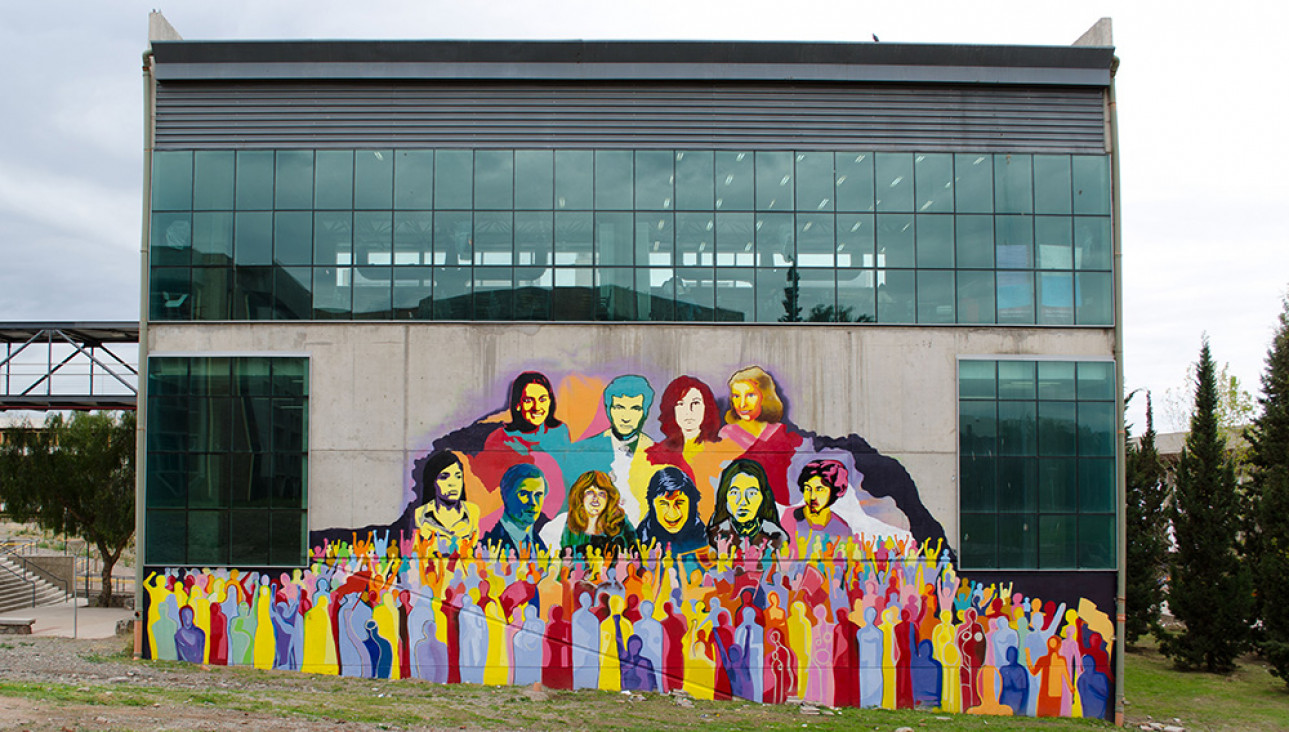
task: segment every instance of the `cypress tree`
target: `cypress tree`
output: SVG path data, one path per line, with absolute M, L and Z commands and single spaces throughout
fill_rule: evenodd
M 1259 540 L 1255 568 L 1255 579 L 1265 640 L 1262 646 L 1263 654 L 1271 664 L 1273 673 L 1289 682 L 1289 583 L 1289 299 L 1287 297 L 1267 359 L 1262 381 L 1263 395 L 1259 402 L 1263 410 L 1246 434 L 1251 445 L 1252 483 L 1250 492 L 1256 502 Z
M 1129 439 L 1126 451 L 1126 522 L 1127 536 L 1125 641 L 1133 645 L 1141 637 L 1160 628 L 1161 605 L 1164 599 L 1163 578 L 1168 558 L 1167 517 L 1168 487 L 1164 480 L 1165 471 L 1156 449 L 1151 398 L 1147 391 L 1146 428 L 1140 440 L 1134 445 Z
M 1246 649 L 1252 605 L 1252 581 L 1247 563 L 1240 559 L 1238 546 L 1240 500 L 1236 489 L 1235 470 L 1218 427 L 1215 369 L 1206 337 L 1201 348 L 1196 380 L 1196 398 L 1188 435 L 1177 467 L 1174 500 L 1170 508 L 1176 546 L 1170 565 L 1169 606 L 1174 616 L 1186 626 L 1180 633 L 1162 635 L 1161 649 L 1180 670 L 1199 669 L 1224 673 L 1233 670 L 1235 659 Z

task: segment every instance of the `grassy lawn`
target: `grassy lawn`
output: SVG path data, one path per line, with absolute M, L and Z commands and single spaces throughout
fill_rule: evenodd
M 1175 671 L 1170 661 L 1163 657 L 1152 643 L 1128 652 L 1125 657 L 1125 676 L 1126 723 L 1131 727 L 1151 720 L 1184 726 L 1189 732 L 1196 730 L 1289 730 L 1289 690 L 1284 681 L 1271 675 L 1265 664 L 1255 656 L 1242 657 L 1238 670 L 1229 676 L 1193 672 L 1185 673 Z

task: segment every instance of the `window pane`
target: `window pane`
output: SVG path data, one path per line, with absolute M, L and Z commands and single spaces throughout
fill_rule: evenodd
M 876 302 L 875 271 L 870 269 L 840 269 L 837 273 L 838 303 L 839 313 L 848 316 L 850 322 L 876 322 Z
M 991 456 L 997 454 L 997 421 L 996 404 L 992 400 L 964 401 L 959 406 L 960 450 L 964 456 Z M 979 380 L 970 381 L 965 377 L 960 377 L 960 389 L 980 389 Z M 992 392 L 993 380 L 991 371 L 987 381 Z
M 268 210 L 273 208 L 274 182 L 274 151 L 238 151 L 236 157 L 236 208 L 242 210 Z
M 1077 511 L 1077 479 L 1076 460 L 1069 458 L 1050 458 L 1039 461 L 1038 484 L 1038 507 L 1041 512 L 1063 512 L 1069 513 Z
M 187 488 L 188 455 L 181 453 L 154 453 L 149 445 L 149 455 L 145 480 L 146 506 L 149 510 L 157 508 L 186 508 Z
M 555 152 L 554 160 L 555 170 L 555 209 L 590 210 L 593 206 L 593 183 L 594 155 L 592 151 L 569 150 L 560 150 Z
M 474 234 L 473 261 L 475 265 L 498 266 L 513 264 L 514 235 L 513 230 L 513 213 L 507 212 L 477 212 L 474 217 Z
M 791 214 L 779 214 L 770 213 L 756 215 L 755 232 L 755 244 L 758 266 L 765 267 L 769 266 L 784 267 L 795 263 L 796 257 L 794 218 Z
M 753 322 L 755 318 L 755 307 L 754 288 L 756 271 L 751 269 L 727 268 L 717 267 L 715 285 L 716 310 L 715 319 L 719 321 L 732 322 Z
M 352 214 L 348 212 L 315 212 L 313 232 L 314 244 L 314 264 L 319 265 L 347 265 L 353 262 L 353 247 Z
M 473 178 L 473 156 L 470 150 L 438 150 L 435 156 L 434 200 L 435 209 L 468 209 L 472 208 Z
M 398 209 L 430 209 L 433 205 L 434 152 L 430 150 L 401 150 L 396 153 L 395 161 L 394 206 Z
M 189 456 L 190 469 L 186 491 L 188 498 L 188 506 L 192 508 L 227 508 L 230 503 L 230 480 L 227 454 L 193 453 Z M 190 425 L 190 441 L 192 432 L 198 426 Z
M 991 271 L 958 271 L 957 276 L 957 323 L 988 324 L 995 322 L 995 273 Z
M 850 322 L 850 313 L 841 313 L 837 310 L 836 299 L 836 277 L 833 269 L 798 269 L 799 302 L 801 309 L 802 319 L 807 322 Z
M 1113 456 L 1115 452 L 1115 440 L 1116 424 L 1114 403 L 1082 402 L 1078 406 L 1079 432 L 1079 455 L 1084 456 Z
M 313 245 L 313 236 L 312 231 L 313 213 L 305 211 L 299 212 L 280 212 L 276 214 L 274 222 L 274 261 L 280 265 L 312 265 Z
M 748 211 L 753 210 L 754 179 L 753 154 L 749 152 L 735 152 L 717 151 L 715 155 L 715 180 L 716 196 L 715 207 L 719 210 L 737 210 Z
M 275 358 L 272 363 L 273 379 L 273 393 L 279 396 L 290 397 L 303 397 L 308 395 L 308 360 L 299 358 Z
M 270 517 L 269 564 L 281 566 L 296 566 L 305 564 L 305 549 L 307 545 L 307 536 L 304 513 L 297 511 L 272 511 Z
M 835 188 L 836 205 L 838 211 L 869 212 L 875 211 L 873 155 L 864 153 L 836 153 L 835 158 L 836 171 Z
M 989 213 L 993 211 L 993 156 L 978 154 L 960 154 L 955 156 L 954 166 L 955 182 L 955 210 L 960 213 Z
M 629 210 L 633 208 L 633 154 L 629 151 L 607 151 L 601 150 L 595 152 L 595 208 L 600 209 Z
M 478 150 L 474 157 L 474 208 L 486 210 L 491 209 L 514 209 L 514 165 L 513 152 L 508 150 Z
M 715 217 L 711 214 L 676 214 L 676 252 L 677 264 L 688 267 L 695 266 L 711 266 L 714 262 Z
M 997 255 L 997 267 L 1001 269 L 1027 269 L 1033 266 L 1034 259 L 1033 254 L 1034 233 L 1032 217 L 1019 216 L 999 216 L 995 218 Z
M 513 292 L 514 286 L 513 271 L 511 267 L 476 266 L 473 271 L 474 281 L 474 319 L 494 321 L 513 319 Z
M 961 268 L 982 268 L 986 269 L 994 267 L 994 244 L 993 217 L 983 215 L 955 216 L 954 226 L 956 257 L 957 266 Z
M 312 312 L 312 268 L 305 266 L 300 267 L 273 267 L 274 292 L 273 311 L 272 318 L 282 320 L 310 320 Z
M 1039 566 L 1045 569 L 1067 569 L 1076 567 L 1077 559 L 1076 517 L 1072 515 L 1045 515 L 1039 517 Z
M 233 214 L 228 212 L 217 212 L 213 213 L 193 213 L 193 264 L 228 265 L 232 263 L 233 245 Z
M 236 265 L 272 265 L 273 214 L 269 212 L 256 212 L 254 213 L 237 213 L 235 218 L 234 243 L 234 256 Z
M 186 551 L 187 539 L 187 513 L 182 511 L 148 510 L 146 514 L 146 552 L 147 562 L 157 564 L 177 565 L 187 563 Z
M 286 453 L 280 450 L 273 457 L 273 473 L 275 477 L 272 502 L 274 507 L 288 507 L 303 508 L 307 507 L 307 457 L 303 455 Z
M 521 184 L 515 186 L 515 209 L 551 210 L 554 199 L 554 152 L 547 150 L 521 150 L 515 152 L 515 177 Z
M 632 213 L 596 213 L 595 221 L 596 266 L 629 265 L 635 264 L 634 251 L 634 221 Z
M 249 566 L 265 565 L 269 563 L 270 511 L 234 511 L 229 515 L 232 540 L 229 544 L 229 562 L 234 565 Z
M 879 214 L 876 218 L 877 267 L 913 267 L 915 260 L 915 233 L 913 216 L 908 214 L 886 215 Z
M 1031 361 L 1000 361 L 998 365 L 999 383 L 999 399 L 1034 399 L 1036 395 L 1035 376 L 1035 364 Z
M 954 210 L 953 167 L 953 156 L 949 154 L 922 154 L 915 157 L 916 195 L 916 210 L 921 213 L 937 212 L 950 213 Z
M 360 211 L 354 213 L 354 262 L 360 265 L 388 265 L 392 263 L 392 227 L 391 214 L 387 212 L 376 212 Z
M 1000 402 L 999 407 L 999 452 L 1004 455 L 1033 455 L 1037 453 L 1036 437 L 1037 429 L 1036 405 L 1031 402 Z M 1002 382 L 1000 388 L 1006 383 Z
M 515 267 L 516 289 L 514 300 L 514 316 L 516 320 L 548 320 L 551 316 L 551 296 L 552 280 L 550 270 L 544 267 Z
M 1077 395 L 1080 400 L 1111 400 L 1115 398 L 1115 371 L 1113 362 L 1079 362 L 1077 368 Z
M 1065 402 L 1039 401 L 1038 406 L 1038 440 L 1039 454 L 1046 456 L 1073 456 L 1077 454 L 1077 426 L 1075 402 Z
M 155 210 L 183 210 L 192 208 L 193 192 L 193 157 L 190 151 L 158 151 L 153 154 L 153 162 L 151 208 Z
M 349 319 L 352 309 L 350 280 L 351 268 L 345 267 L 314 267 L 313 272 L 313 318 L 318 319 Z
M 954 323 L 956 317 L 954 307 L 956 302 L 955 283 L 955 272 L 948 270 L 919 270 L 917 277 L 918 323 Z
M 833 198 L 834 188 L 833 154 L 829 152 L 798 152 L 796 156 L 795 174 L 796 178 L 796 200 L 798 211 L 832 211 L 835 207 Z
M 995 168 L 994 172 L 995 186 L 995 211 L 999 213 L 1033 213 L 1031 155 L 1008 154 L 994 156 Z
M 961 515 L 961 563 L 964 568 L 985 568 L 997 566 L 997 535 L 996 518 L 994 514 L 965 514 Z
M 471 320 L 473 315 L 472 271 L 469 266 L 433 267 L 433 319 L 438 320 Z
M 755 154 L 756 176 L 756 210 L 794 210 L 793 155 L 788 152 L 773 152 L 759 151 Z
M 917 267 L 922 268 L 954 268 L 954 217 L 945 215 L 917 215 L 916 220 L 916 233 Z
M 959 364 L 959 393 L 961 399 L 995 399 L 997 395 L 996 384 L 996 363 L 992 361 L 962 360 Z
M 654 266 L 669 266 L 675 264 L 674 217 L 670 213 L 655 213 L 653 214 L 637 214 L 635 218 L 635 234 L 638 263 Z
M 596 320 L 605 321 L 637 321 L 637 302 L 634 289 L 634 269 L 622 267 L 610 267 L 596 269 L 598 296 Z
M 274 268 L 270 266 L 243 266 L 234 270 L 231 319 L 236 320 L 265 320 L 274 318 L 274 309 L 272 301 L 274 282 Z
M 634 208 L 638 210 L 668 210 L 673 208 L 673 154 L 668 151 L 636 151 L 635 156 L 635 195 Z
M 335 151 L 323 150 L 316 153 L 315 207 L 319 209 L 353 209 L 353 177 L 354 153 L 350 151 Z
M 199 267 L 192 269 L 191 311 L 193 320 L 228 320 L 231 316 L 232 267 Z
M 796 216 L 797 232 L 796 236 L 797 250 L 797 265 L 806 268 L 832 268 L 836 266 L 837 239 L 833 230 L 834 218 L 831 214 L 800 214 Z
M 1005 568 L 1037 568 L 1037 517 L 1032 514 L 1009 515 L 1002 514 L 998 516 L 998 566 Z
M 594 288 L 593 269 L 587 268 L 566 268 L 556 269 L 554 273 L 555 288 L 552 297 L 552 319 L 562 321 L 590 321 L 594 319 L 597 307 L 597 294 Z
M 1108 326 L 1113 324 L 1114 312 L 1113 279 L 1111 273 L 1085 272 L 1075 274 L 1076 323 L 1082 325 L 1101 325 Z
M 879 153 L 875 155 L 876 161 L 875 173 L 876 177 L 876 207 L 878 211 L 903 212 L 912 212 L 914 208 L 913 163 L 912 155 L 908 153 Z
M 193 208 L 197 210 L 229 210 L 233 208 L 235 157 L 234 151 L 196 151 L 195 156 L 193 190 Z
M 151 232 L 150 263 L 153 266 L 185 266 L 190 264 L 192 256 L 192 214 L 185 212 L 180 213 L 152 213 Z
M 964 456 L 961 460 L 962 467 L 960 507 L 960 511 L 987 511 L 992 512 L 996 510 L 996 458 L 989 456 Z
M 1071 210 L 1071 180 L 1070 157 L 1063 155 L 1036 155 L 1033 159 L 1034 193 L 1035 213 L 1060 214 L 1069 214 Z
M 1042 269 L 1071 269 L 1073 265 L 1071 225 L 1071 219 L 1066 217 L 1037 216 L 1034 223 L 1038 267 Z
M 355 178 L 354 209 L 392 209 L 394 156 L 392 150 L 360 150 L 355 152 Z
M 1034 276 L 1032 272 L 997 272 L 997 304 L 998 312 L 997 323 L 1002 324 L 1031 324 L 1035 322 L 1034 294 Z
M 1073 275 L 1069 273 L 1039 273 L 1038 278 L 1040 307 L 1038 313 L 1038 323 L 1043 324 L 1066 325 L 1074 323 L 1073 298 Z
M 1111 515 L 1081 515 L 1079 519 L 1078 554 L 1078 564 L 1080 568 L 1112 569 L 1115 565 L 1115 517 Z
M 1074 250 L 1074 268 L 1086 270 L 1110 270 L 1111 266 L 1112 237 L 1109 219 L 1104 217 L 1075 217 L 1073 226 Z
M 787 268 L 777 269 L 757 269 L 756 274 L 756 321 L 761 322 L 800 322 L 803 318 L 799 302 L 799 281 L 794 285 L 793 278 L 794 270 Z
M 1078 482 L 1079 486 L 1079 510 L 1086 512 L 1114 512 L 1117 487 L 1114 458 L 1084 458 L 1079 460 Z
M 353 269 L 353 314 L 355 319 L 370 319 L 379 320 L 392 318 L 392 269 L 387 266 L 361 266 Z
M 198 565 L 222 565 L 228 562 L 229 535 L 228 513 L 221 511 L 188 511 L 187 563 Z
M 313 152 L 308 150 L 284 150 L 276 152 L 275 202 L 273 206 L 277 209 L 313 209 L 313 183 L 314 177 Z
M 420 266 L 394 267 L 393 276 L 392 305 L 395 319 L 408 319 L 427 320 L 432 318 L 432 273 L 430 267 Z
M 757 263 L 757 255 L 755 251 L 755 224 L 754 214 L 747 212 L 718 212 L 715 217 L 716 227 L 714 233 L 716 263 L 720 266 L 736 266 L 751 267 Z M 775 262 L 771 252 L 766 259 L 767 266 Z
M 1072 161 L 1074 212 L 1078 214 L 1090 214 L 1107 215 L 1111 213 L 1110 169 L 1108 156 L 1073 156 Z
M 878 280 L 877 307 L 878 322 L 887 323 L 914 323 L 915 307 L 915 282 L 914 273 L 910 270 L 878 270 L 877 275 Z
M 1044 361 L 1037 364 L 1038 398 L 1045 400 L 1071 400 L 1075 398 L 1075 363 L 1063 361 Z
M 1003 512 L 1031 512 L 1037 508 L 1037 461 L 1032 458 L 1014 458 L 1003 457 L 998 459 L 998 511 Z M 1000 405 L 1000 418 L 1002 415 L 1002 405 Z
M 676 207 L 681 210 L 713 210 L 715 206 L 715 186 L 714 153 L 709 151 L 678 151 L 674 154 L 675 164 Z
M 394 213 L 392 233 L 395 265 L 409 265 L 428 264 L 432 262 L 433 238 L 433 214 L 428 211 L 408 211 Z
M 837 216 L 835 237 L 836 243 L 836 259 L 838 267 L 875 267 L 874 249 L 875 245 L 875 227 L 873 215 L 856 215 L 844 214 Z
M 553 215 L 548 212 L 516 212 L 514 228 L 516 264 L 523 266 L 549 266 L 553 260 Z
M 594 221 L 591 213 L 555 212 L 555 264 L 561 266 L 581 265 L 590 266 L 593 262 L 593 247 Z
M 229 456 L 230 473 L 232 480 L 232 497 L 231 506 L 236 507 L 256 507 L 267 508 L 270 504 L 272 485 L 271 455 L 264 453 L 235 453 Z

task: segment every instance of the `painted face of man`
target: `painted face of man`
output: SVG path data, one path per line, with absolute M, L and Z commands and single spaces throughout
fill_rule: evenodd
M 677 424 L 687 440 L 698 435 L 705 411 L 705 404 L 701 393 L 695 388 L 691 388 L 675 406 L 675 415 Z
M 505 502 L 505 510 L 509 518 L 518 525 L 527 527 L 533 525 L 540 514 L 547 490 L 546 482 L 540 478 L 527 478 L 519 483 L 511 500 Z
M 583 495 L 583 507 L 588 517 L 592 518 L 596 518 L 603 512 L 607 505 L 608 496 L 606 491 L 593 485 L 586 489 Z
M 614 435 L 620 439 L 628 439 L 635 436 L 639 431 L 645 418 L 644 401 L 644 394 L 632 397 L 628 396 L 615 396 L 611 398 L 609 412 L 611 424 Z
M 731 386 L 731 404 L 734 411 L 740 420 L 758 420 L 762 411 L 762 395 L 758 386 L 750 381 L 738 381 Z
M 440 500 L 447 502 L 455 502 L 461 500 L 463 489 L 463 472 L 460 463 L 454 463 L 439 473 L 436 479 L 436 491 Z
M 690 511 L 690 501 L 688 496 L 681 491 L 673 491 L 669 493 L 656 496 L 653 501 L 654 513 L 662 527 L 670 533 L 678 533 L 688 522 Z
M 727 507 L 731 515 L 738 524 L 746 524 L 755 520 L 757 516 L 764 497 L 760 484 L 756 477 L 746 473 L 739 473 L 732 478 L 727 496 Z
M 520 403 L 520 411 L 525 420 L 534 427 L 539 427 L 545 422 L 549 414 L 550 406 L 550 393 L 545 387 L 536 383 L 529 383 L 524 388 Z
M 803 484 L 803 496 L 806 507 L 811 514 L 818 514 L 830 505 L 832 491 L 820 476 L 813 476 Z

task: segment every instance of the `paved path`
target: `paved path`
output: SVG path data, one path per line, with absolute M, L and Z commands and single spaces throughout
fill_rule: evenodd
M 129 609 L 86 607 L 86 600 L 80 599 L 78 607 L 73 608 L 72 601 L 41 607 L 16 609 L 5 616 L 36 618 L 32 630 L 34 635 L 43 636 L 89 638 L 109 638 L 115 636 L 118 621 L 133 618 L 135 613 Z

